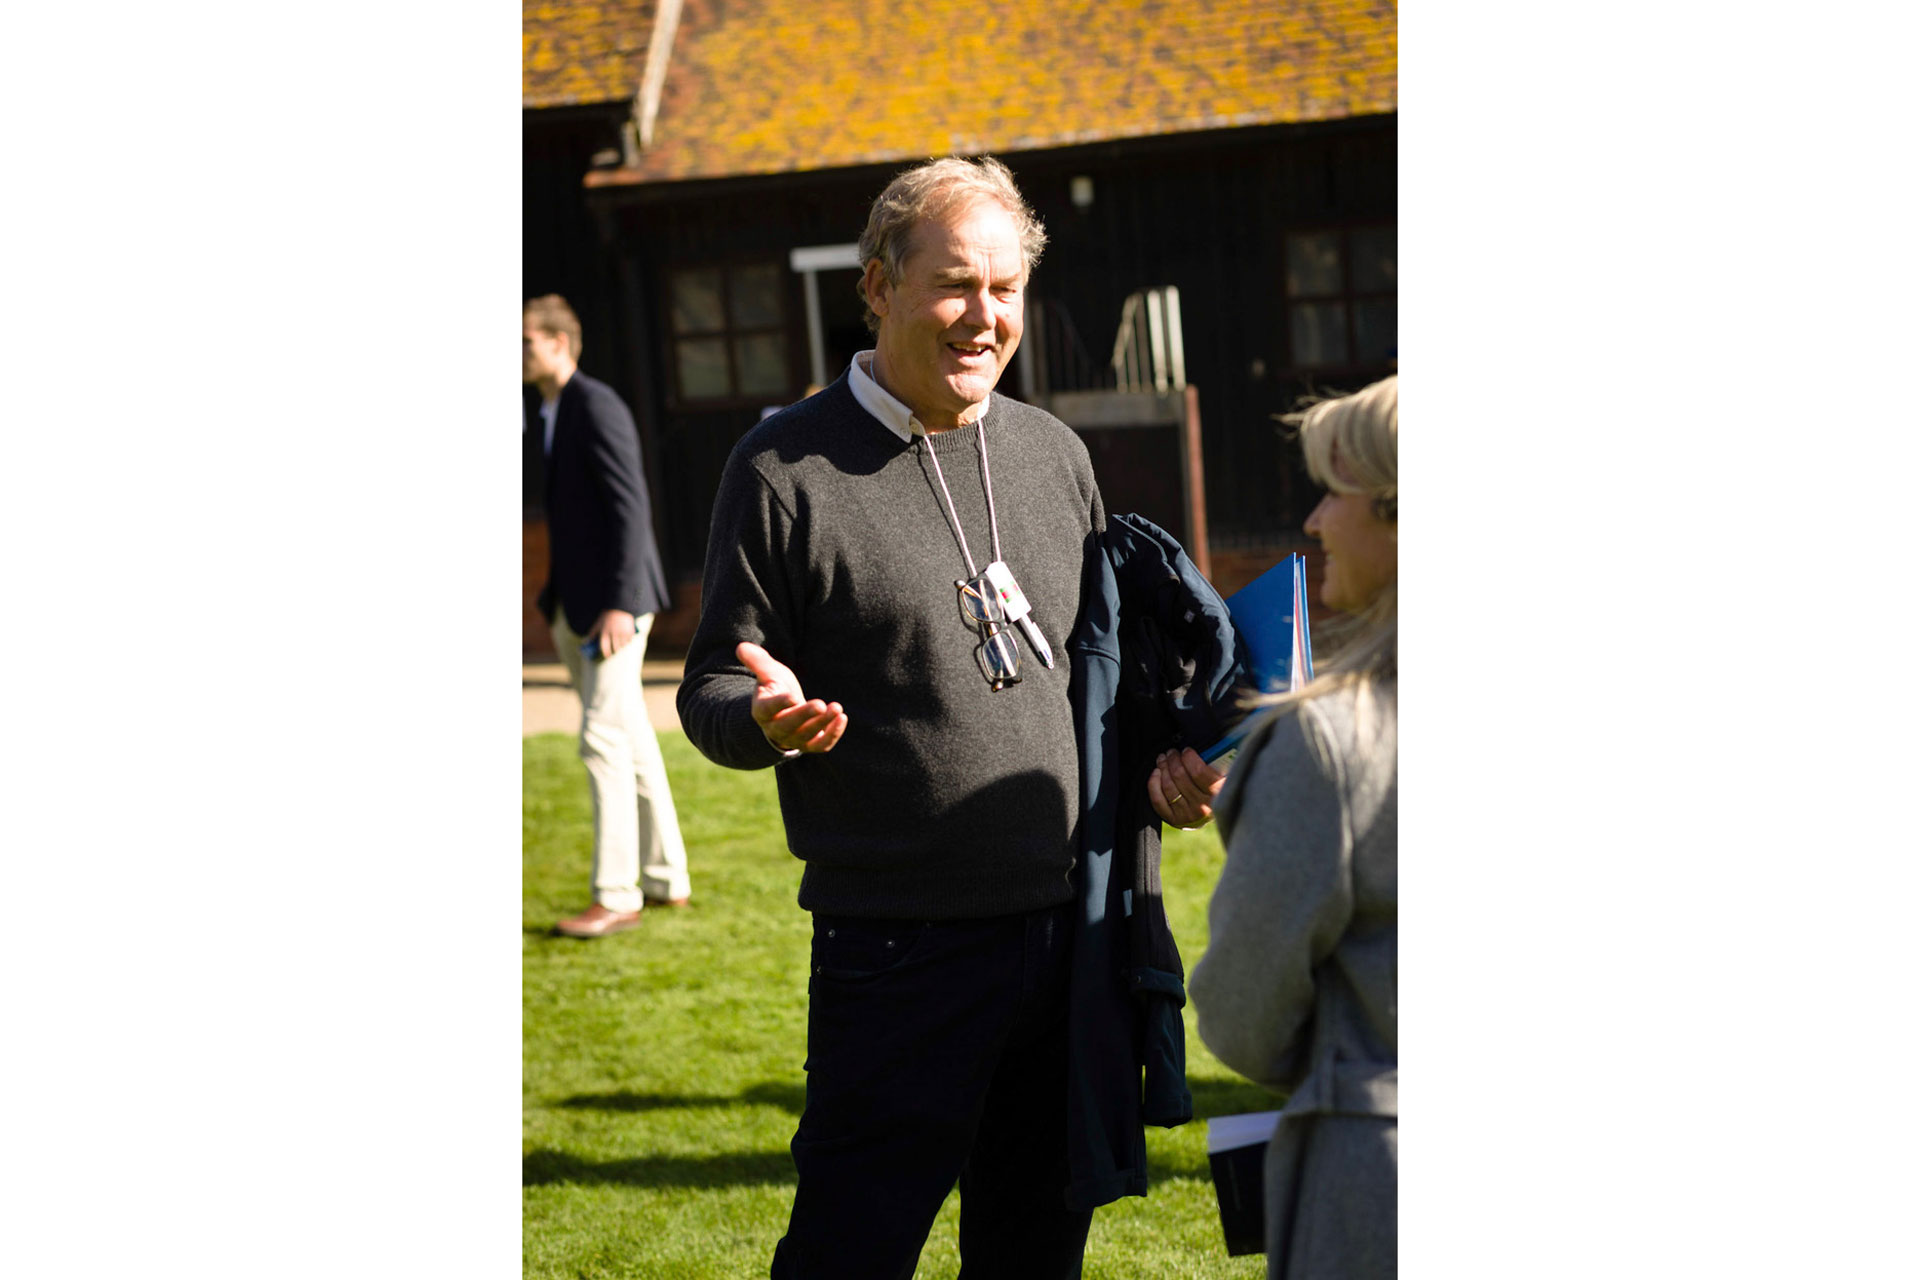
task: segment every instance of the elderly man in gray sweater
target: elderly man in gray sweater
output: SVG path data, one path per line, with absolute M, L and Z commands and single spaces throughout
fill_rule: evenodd
M 860 246 L 873 350 L 860 353 L 835 384 L 759 424 L 733 450 L 717 495 L 698 627 L 677 706 L 691 741 L 712 760 L 736 769 L 774 766 L 789 846 L 805 863 L 798 902 L 813 915 L 805 1108 L 791 1147 L 799 1178 L 788 1231 L 773 1257 L 773 1276 L 909 1277 L 936 1213 L 957 1180 L 963 1200 L 959 1247 L 969 1275 L 1077 1277 L 1091 1214 L 1066 1208 L 1066 1005 L 1078 817 L 1078 752 L 1068 695 L 1067 640 L 1079 617 L 1083 558 L 1106 518 L 1085 446 L 1055 417 L 992 392 L 1022 337 L 1025 283 L 1046 236 L 1002 164 L 948 158 L 905 171 L 875 200 Z M 1205 770 L 1158 779 L 1163 818 L 1177 789 L 1194 812 L 1205 813 L 1216 784 Z

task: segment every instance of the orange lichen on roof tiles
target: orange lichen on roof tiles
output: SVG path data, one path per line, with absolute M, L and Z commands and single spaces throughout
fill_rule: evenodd
M 538 108 L 630 101 L 638 91 L 655 15 L 655 0 L 523 0 L 523 107 Z
M 1332 119 L 1397 110 L 1397 0 L 1029 0 L 996 6 L 932 0 L 685 0 L 653 139 L 636 167 L 592 174 L 594 185 L 762 174 L 904 160 L 951 152 L 1012 151 L 1237 126 Z M 627 82 L 636 86 L 647 40 L 642 27 Z M 549 2 L 535 12 L 593 9 Z

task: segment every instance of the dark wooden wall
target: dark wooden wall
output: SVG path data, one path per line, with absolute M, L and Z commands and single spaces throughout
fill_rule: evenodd
M 605 225 L 590 211 L 581 185 L 597 154 L 619 147 L 619 123 L 626 118 L 626 106 L 523 112 L 523 299 L 555 293 L 565 297 L 583 323 L 582 370 L 612 385 L 631 405 L 636 388 L 627 362 L 631 345 L 625 330 L 621 295 L 613 277 L 614 256 L 608 244 Z M 523 468 L 523 506 L 530 517 L 539 514 L 537 458 Z M 523 410 L 535 392 L 523 389 Z
M 1323 125 L 1234 130 L 1004 156 L 1049 229 L 1050 244 L 1032 284 L 1034 296 L 1069 313 L 1095 362 L 1105 363 L 1127 294 L 1144 287 L 1174 285 L 1181 291 L 1188 381 L 1200 389 L 1209 518 L 1217 548 L 1294 543 L 1317 496 L 1274 419 L 1310 390 L 1352 390 L 1393 370 L 1388 366 L 1356 367 L 1305 377 L 1288 368 L 1284 300 L 1284 236 L 1289 230 L 1396 218 L 1396 117 L 1385 116 Z M 630 400 L 640 425 L 669 573 L 682 582 L 698 580 L 714 488 L 729 449 L 760 417 L 760 401 L 692 407 L 675 403 L 671 390 L 666 281 L 674 266 L 785 260 L 795 246 L 852 242 L 862 229 L 868 204 L 899 166 L 891 165 L 768 178 L 589 190 L 585 202 L 602 230 L 611 324 L 625 345 L 610 380 Z M 808 377 L 802 281 L 788 275 L 791 399 L 801 395 Z M 1071 205 L 1070 183 L 1075 175 L 1093 178 L 1094 202 L 1084 211 Z
M 1283 240 L 1287 231 L 1396 217 L 1396 118 L 1389 116 L 1313 128 L 1249 130 L 1091 147 L 1008 159 L 1050 230 L 1050 244 L 1033 288 L 1045 301 L 1065 304 L 1096 361 L 1109 356 L 1125 296 L 1141 287 L 1172 285 L 1180 290 L 1187 380 L 1199 389 L 1209 523 L 1215 544 L 1268 543 L 1296 533 L 1318 496 L 1271 415 L 1289 411 L 1303 393 L 1332 386 L 1351 391 L 1392 371 L 1391 366 L 1354 367 L 1306 379 L 1290 370 L 1285 327 Z M 1094 201 L 1084 212 L 1071 206 L 1069 180 L 1077 174 L 1093 178 Z

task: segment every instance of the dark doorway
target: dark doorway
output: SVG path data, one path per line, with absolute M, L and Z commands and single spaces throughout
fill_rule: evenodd
M 817 279 L 822 322 L 824 371 L 829 384 L 843 374 L 855 353 L 873 347 L 872 337 L 864 323 L 864 305 L 856 289 L 863 273 L 854 269 L 820 270 Z

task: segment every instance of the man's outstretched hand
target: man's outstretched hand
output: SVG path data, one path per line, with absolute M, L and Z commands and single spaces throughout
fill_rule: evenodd
M 833 749 L 845 731 L 849 720 L 841 704 L 805 699 L 799 683 L 793 672 L 756 643 L 742 642 L 736 646 L 736 656 L 753 673 L 758 683 L 753 695 L 752 716 L 770 743 L 782 751 L 796 750 L 807 753 L 822 753 Z

